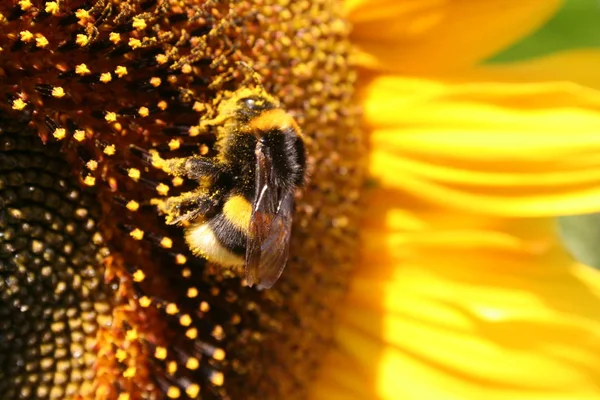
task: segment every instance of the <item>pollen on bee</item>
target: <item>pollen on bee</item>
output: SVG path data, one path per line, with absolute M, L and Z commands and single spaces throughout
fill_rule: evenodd
M 66 129 L 64 128 L 58 128 L 53 132 L 53 136 L 58 140 L 61 140 L 65 138 L 66 134 Z
M 91 73 L 91 72 L 87 66 L 87 65 L 83 63 L 78 65 L 77 65 L 75 69 L 75 73 L 79 75 L 86 75 Z
M 103 83 L 107 83 L 111 81 L 112 80 L 112 76 L 110 72 L 105 72 L 100 75 L 99 81 Z
M 59 86 L 58 87 L 54 87 L 52 90 L 52 96 L 56 98 L 61 98 L 65 96 L 65 92 L 63 88 Z
M 163 196 L 166 196 L 168 193 L 170 188 L 169 187 L 169 186 L 163 183 L 160 183 L 156 188 L 157 193 Z
M 200 364 L 198 359 L 194 357 L 190 357 L 186 362 L 186 368 L 190 370 L 196 370 L 199 366 Z
M 200 386 L 197 384 L 192 384 L 186 388 L 186 394 L 191 398 L 197 398 L 200 392 Z
M 205 104 L 200 102 L 196 101 L 192 107 L 194 111 L 199 112 L 205 111 L 206 107 Z
M 115 122 L 117 118 L 117 114 L 114 112 L 107 112 L 105 116 L 105 120 L 108 122 Z
M 114 71 L 116 75 L 120 78 L 128 74 L 127 68 L 124 66 L 117 66 Z
M 157 359 L 162 360 L 166 359 L 167 355 L 167 350 L 166 348 L 162 346 L 157 346 L 154 353 L 154 357 Z
M 130 200 L 126 205 L 126 208 L 131 211 L 136 211 L 138 210 L 140 205 L 139 204 L 138 202 L 134 200 Z
M 160 242 L 161 247 L 168 249 L 172 247 L 173 245 L 173 240 L 167 237 L 163 237 Z
M 149 152 L 151 156 L 151 163 L 153 167 L 160 169 L 164 169 L 165 163 L 165 161 L 160 157 L 159 153 L 155 150 L 151 149 Z
M 145 278 L 146 277 L 143 271 L 138 269 L 138 270 L 135 271 L 132 276 L 134 281 L 140 283 L 138 282 L 142 282 Z
M 187 259 L 185 255 L 181 254 L 177 254 L 175 258 L 176 263 L 180 265 L 182 265 L 186 263 L 187 261 Z M 185 278 L 185 275 L 184 276 Z
M 136 228 L 130 232 L 130 236 L 137 240 L 139 240 L 143 239 L 144 235 L 144 233 L 141 229 L 137 228 Z
M 168 108 L 168 103 L 166 101 L 162 100 L 157 103 L 158 108 L 164 111 Z
M 130 400 L 130 395 L 126 393 L 122 393 L 120 394 L 119 395 L 119 396 L 117 400 Z

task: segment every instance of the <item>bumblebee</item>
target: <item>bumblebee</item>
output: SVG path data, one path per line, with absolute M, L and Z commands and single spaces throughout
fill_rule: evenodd
M 258 289 L 270 288 L 279 278 L 288 260 L 295 190 L 304 184 L 306 177 L 306 158 L 305 139 L 294 118 L 283 109 L 277 100 L 262 89 L 242 88 L 234 92 L 218 106 L 216 118 L 201 122 L 201 130 L 216 128 L 216 157 L 196 155 L 182 158 L 161 159 L 156 151 L 151 152 L 153 164 L 170 175 L 184 177 L 197 181 L 199 185 L 194 191 L 157 201 L 159 211 L 165 215 L 166 223 L 184 225 L 186 243 L 194 254 L 215 263 L 225 266 L 244 266 L 246 280 L 249 286 L 256 285 Z

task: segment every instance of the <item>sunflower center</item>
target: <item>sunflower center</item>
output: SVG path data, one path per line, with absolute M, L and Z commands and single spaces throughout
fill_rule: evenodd
M 95 276 L 104 278 L 117 287 L 110 328 L 100 334 L 96 377 L 85 376 L 97 392 L 111 399 L 124 394 L 133 399 L 162 395 L 171 398 L 302 398 L 331 336 L 331 322 L 349 280 L 357 246 L 359 204 L 364 172 L 362 139 L 353 99 L 355 74 L 349 63 L 349 28 L 339 13 L 338 2 L 267 0 L 253 2 L 201 1 L 113 1 L 85 2 L 19 2 L 14 6 L 0 5 L 5 36 L 0 45 L 8 54 L 0 60 L 1 92 L 9 101 L 6 112 L 28 114 L 45 142 L 62 142 L 63 156 L 79 179 L 79 187 L 94 186 L 102 212 L 100 228 L 111 254 L 106 270 L 101 262 L 93 263 Z M 232 91 L 262 86 L 297 123 L 306 139 L 309 182 L 296 200 L 289 262 L 280 280 L 271 289 L 260 292 L 245 286 L 238 271 L 211 264 L 193 254 L 184 241 L 181 227 L 166 225 L 155 201 L 198 189 L 205 181 L 169 176 L 151 164 L 150 152 L 156 152 L 164 159 L 200 155 L 210 159 L 221 156 L 217 139 L 220 105 Z M 176 212 L 194 212 L 192 200 Z M 256 72 L 240 67 L 240 61 Z
M 104 283 L 103 261 L 108 254 L 97 226 L 100 211 L 92 196 L 72 179 L 68 165 L 54 146 L 43 146 L 37 135 L 22 126 L 16 126 L 2 118 L 0 144 L 2 154 L 0 172 L 0 292 L 0 394 L 3 399 L 64 399 L 79 394 L 86 396 L 92 392 L 96 358 L 95 337 L 102 328 L 110 325 L 111 291 Z

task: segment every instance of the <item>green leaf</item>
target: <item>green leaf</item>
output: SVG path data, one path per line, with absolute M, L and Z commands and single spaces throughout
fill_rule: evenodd
M 600 48 L 600 0 L 567 0 L 558 12 L 542 27 L 531 35 L 518 42 L 486 62 L 492 63 L 516 61 L 545 55 L 562 50 L 593 47 Z
M 574 258 L 583 263 L 596 268 L 600 268 L 600 214 L 583 215 L 559 217 L 558 222 L 559 232 L 567 249 L 570 251 Z

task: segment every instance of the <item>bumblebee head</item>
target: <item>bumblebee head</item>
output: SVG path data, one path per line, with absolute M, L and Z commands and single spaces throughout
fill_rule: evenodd
M 267 93 L 260 87 L 251 88 L 247 87 L 243 87 L 232 93 L 223 100 L 221 102 L 218 109 L 218 115 L 222 118 L 227 119 L 236 124 L 246 125 L 266 111 L 279 108 L 279 102 L 273 97 Z
M 236 118 L 240 123 L 248 123 L 259 116 L 266 111 L 278 108 L 277 104 L 273 102 L 272 98 L 268 98 L 263 95 L 258 94 L 254 95 L 250 95 L 246 97 L 239 98 L 237 101 Z

